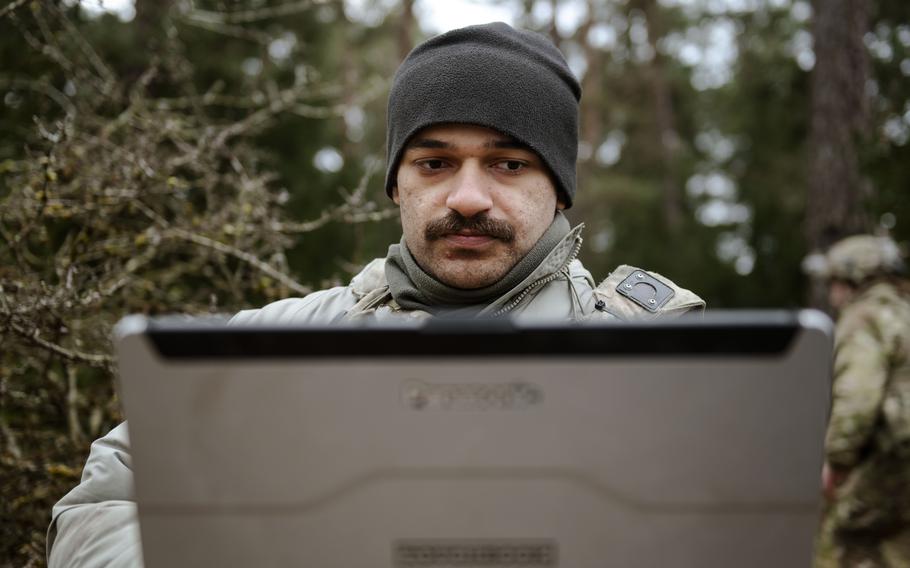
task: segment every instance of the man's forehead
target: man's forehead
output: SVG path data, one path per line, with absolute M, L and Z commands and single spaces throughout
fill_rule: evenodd
M 473 125 L 448 124 L 444 125 L 437 125 L 422 129 L 412 136 L 405 149 L 417 149 L 421 148 L 438 149 L 451 149 L 460 147 L 475 146 L 487 148 L 499 148 L 518 149 L 533 151 L 530 147 L 510 136 L 493 129 Z

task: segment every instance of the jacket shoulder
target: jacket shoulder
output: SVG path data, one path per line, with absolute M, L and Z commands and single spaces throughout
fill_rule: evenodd
M 371 261 L 356 275 L 351 280 L 349 287 L 356 298 L 359 300 L 378 289 L 385 287 L 387 284 L 385 273 L 386 258 L 376 258 Z
M 384 287 L 386 283 L 384 258 L 377 258 L 368 263 L 358 274 L 353 277 L 349 285 L 336 287 L 311 293 L 301 298 L 290 298 L 277 301 L 258 309 L 244 310 L 238 313 L 230 320 L 230 324 L 259 325 L 282 325 L 312 323 L 326 323 L 334 321 L 346 313 L 368 294 Z
M 707 303 L 693 292 L 680 286 L 660 274 L 629 265 L 620 265 L 594 289 L 595 308 L 623 320 L 647 320 L 668 317 L 672 318 L 690 312 L 702 313 Z
M 49 566 L 141 566 L 141 551 L 136 506 L 133 500 L 133 479 L 127 425 L 124 422 L 93 443 L 79 483 L 52 508 L 52 519 L 47 536 L 47 556 Z
M 273 302 L 261 308 L 240 311 L 229 321 L 231 325 L 241 324 L 246 325 L 286 325 L 310 323 L 328 323 L 341 316 L 356 303 L 356 297 L 348 285 L 314 292 L 302 298 L 289 298 Z

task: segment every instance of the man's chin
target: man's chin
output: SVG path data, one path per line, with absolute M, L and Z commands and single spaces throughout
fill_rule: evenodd
M 477 281 L 460 279 L 455 281 L 446 281 L 442 280 L 440 281 L 452 288 L 468 291 L 481 289 L 489 286 L 496 282 L 496 279 L 490 280 L 481 280 Z
M 442 283 L 458 289 L 471 290 L 487 287 L 495 283 L 507 274 L 516 261 L 501 241 L 495 240 L 486 246 L 476 247 L 465 247 L 451 246 L 444 240 L 434 242 L 437 245 L 425 253 L 426 264 L 415 254 L 415 259 L 426 272 Z
M 507 271 L 497 270 L 490 267 L 481 267 L 469 262 L 461 263 L 448 261 L 447 270 L 441 273 L 434 273 L 433 276 L 442 283 L 455 288 L 466 290 L 471 290 L 483 288 L 493 284 L 502 278 Z

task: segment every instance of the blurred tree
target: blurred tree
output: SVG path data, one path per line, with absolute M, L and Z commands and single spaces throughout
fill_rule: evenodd
M 605 122 L 603 100 L 603 76 L 606 52 L 592 43 L 593 30 L 603 19 L 603 14 L 599 13 L 603 7 L 593 0 L 586 1 L 587 16 L 577 30 L 576 39 L 580 42 L 587 68 L 580 81 L 583 96 L 583 100 L 580 110 L 580 151 L 583 159 L 599 144 L 603 137 Z M 592 161 L 581 159 L 578 165 L 579 170 L 578 175 L 582 180 L 588 177 Z M 595 104 L 587 104 L 590 99 Z
M 738 56 L 732 81 L 710 98 L 709 106 L 720 119 L 717 124 L 732 145 L 729 155 L 721 164 L 737 188 L 738 198 L 748 213 L 745 221 L 722 231 L 720 244 L 742 241 L 742 247 L 734 261 L 734 268 L 743 273 L 730 283 L 733 298 L 727 305 L 749 305 L 758 307 L 799 306 L 804 302 L 800 292 L 804 285 L 804 278 L 799 267 L 806 250 L 802 230 L 805 207 L 808 88 L 808 72 L 798 65 L 793 50 L 794 39 L 805 31 L 805 22 L 794 20 L 789 9 L 736 14 L 742 31 L 737 38 Z M 742 259 L 748 260 L 744 267 L 736 265 Z
M 907 195 L 910 183 L 910 120 L 910 8 L 910 3 L 900 0 L 879 0 L 871 4 L 869 32 L 863 38 L 870 57 L 870 80 L 866 86 L 871 99 L 869 103 L 870 132 L 860 150 L 862 173 L 872 180 L 875 190 L 865 201 L 866 210 L 870 214 L 873 230 L 890 232 L 899 242 L 906 244 L 910 239 L 910 200 Z
M 659 43 L 665 38 L 661 11 L 656 0 L 637 0 L 632 4 L 641 11 L 646 24 L 647 44 L 651 56 L 648 63 L 647 75 L 650 85 L 655 120 L 653 138 L 653 145 L 659 149 L 660 159 L 662 202 L 663 221 L 670 233 L 678 232 L 683 221 L 682 181 L 676 169 L 681 142 L 676 127 L 676 119 L 673 99 L 666 69 L 666 54 L 662 53 Z
M 413 10 L 414 0 L 403 0 L 401 3 L 401 15 L 399 27 L 399 47 L 398 52 L 399 60 L 403 60 L 414 46 L 414 37 L 415 19 Z
M 869 28 L 869 2 L 865 0 L 826 0 L 814 2 L 813 36 L 816 62 L 812 74 L 811 102 L 810 161 L 805 229 L 809 246 L 816 249 L 823 249 L 847 235 L 867 230 L 869 225 L 863 197 L 871 192 L 871 187 L 860 171 L 857 142 L 869 135 L 866 86 L 869 79 L 868 57 L 863 39 Z

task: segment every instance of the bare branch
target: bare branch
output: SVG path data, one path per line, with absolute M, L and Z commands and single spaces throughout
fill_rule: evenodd
M 23 456 L 22 451 L 19 447 L 15 433 L 9 426 L 3 414 L 0 414 L 0 433 L 2 433 L 6 441 L 6 449 L 15 459 L 20 460 Z
M 79 420 L 78 405 L 79 396 L 77 370 L 73 365 L 66 365 L 67 379 L 67 394 L 66 398 L 67 416 L 70 438 L 73 443 L 80 443 L 85 437 Z
M 253 266 L 262 272 L 283 284 L 290 289 L 302 295 L 312 293 L 312 288 L 298 283 L 289 276 L 251 254 L 234 247 L 207 237 L 177 228 L 168 230 L 165 236 L 172 236 L 232 256 Z
M 266 106 L 252 113 L 245 118 L 221 130 L 210 145 L 214 149 L 219 149 L 231 138 L 247 133 L 257 127 L 262 125 L 275 115 L 291 108 L 305 91 L 302 86 L 296 86 L 280 92 L 278 96 Z
M 186 17 L 202 22 L 213 24 L 240 24 L 251 23 L 269 19 L 288 16 L 306 11 L 316 5 L 326 4 L 330 0 L 298 0 L 298 1 L 247 10 L 241 10 L 226 12 L 219 12 L 194 9 L 186 14 Z
M 260 44 L 265 45 L 269 43 L 270 37 L 266 34 L 256 30 L 252 30 L 239 26 L 222 23 L 200 20 L 189 15 L 182 18 L 182 20 L 185 24 L 216 33 L 240 39 L 253 41 Z
M 78 46 L 96 72 L 103 80 L 108 88 L 111 88 L 116 81 L 115 73 L 104 62 L 88 41 L 72 22 L 72 21 L 61 12 L 59 7 L 52 3 L 47 4 L 54 10 L 59 20 L 66 30 L 68 35 Z
M 11 89 L 26 89 L 41 93 L 47 96 L 60 106 L 68 116 L 72 116 L 76 114 L 76 108 L 67 96 L 47 82 L 43 81 L 11 78 L 0 76 L 0 88 Z
M 380 211 L 375 211 L 376 203 L 363 201 L 368 185 L 369 180 L 379 169 L 381 163 L 377 160 L 370 160 L 354 191 L 349 194 L 341 190 L 344 201 L 340 205 L 324 210 L 318 218 L 309 221 L 294 223 L 274 223 L 271 229 L 284 233 L 305 233 L 315 231 L 331 222 L 340 220 L 350 224 L 379 221 L 398 216 L 398 208 L 391 208 Z
M 377 211 L 369 212 L 358 212 L 349 214 L 342 217 L 342 220 L 347 223 L 354 224 L 369 222 L 378 222 L 399 217 L 400 213 L 399 209 L 394 207 Z
M 0 9 L 0 18 L 4 17 L 9 14 L 11 14 L 20 7 L 30 0 L 14 0 L 9 3 L 4 8 Z
M 70 361 L 84 363 L 94 367 L 101 368 L 111 371 L 113 370 L 113 357 L 107 355 L 91 353 L 87 353 L 80 351 L 67 349 L 55 343 L 45 340 L 39 336 L 39 330 L 35 329 L 32 333 L 15 322 L 8 322 L 7 326 L 19 336 L 32 342 L 48 351 L 56 354 Z

